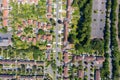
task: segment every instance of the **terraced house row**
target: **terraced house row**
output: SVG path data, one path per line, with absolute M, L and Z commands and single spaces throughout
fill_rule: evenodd
M 44 62 L 43 61 L 39 61 L 29 60 L 14 60 L 6 59 L 2 59 L 1 61 L 0 59 L 0 64 L 10 64 L 8 65 L 13 64 L 18 64 L 19 65 L 24 64 L 35 65 L 39 65 L 43 66 L 44 64 Z
M 9 75 L 4 74 L 0 74 L 0 79 L 9 80 L 15 79 L 20 80 L 43 80 L 43 75 L 39 75 L 33 76 L 35 75 L 23 76 L 25 75 L 21 76 Z

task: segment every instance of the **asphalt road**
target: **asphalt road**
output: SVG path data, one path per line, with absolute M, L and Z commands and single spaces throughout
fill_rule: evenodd
M 59 0 L 56 0 L 56 20 L 55 33 L 56 42 L 56 46 L 55 51 L 56 49 L 56 56 L 55 54 L 56 58 L 56 64 L 58 67 L 58 58 L 57 60 L 58 54 L 58 32 L 59 30 L 58 29 L 59 25 L 57 21 L 58 21 L 59 17 L 59 2 L 58 4 Z M 58 74 L 56 69 L 55 75 L 56 73 L 55 77 L 56 75 L 55 80 L 57 80 L 57 74 Z

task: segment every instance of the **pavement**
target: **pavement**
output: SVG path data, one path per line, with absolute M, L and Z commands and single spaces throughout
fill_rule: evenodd
M 94 38 L 103 38 L 104 33 L 103 32 L 105 24 L 106 12 L 105 13 L 106 9 L 106 0 L 93 0 L 92 14 L 92 18 L 91 31 L 91 36 L 92 40 Z M 96 10 L 96 14 L 95 12 Z

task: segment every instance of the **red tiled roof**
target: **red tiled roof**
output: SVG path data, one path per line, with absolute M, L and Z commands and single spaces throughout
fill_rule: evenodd
M 15 61 L 13 60 L 9 60 L 11 61 L 7 60 L 0 60 L 0 64 L 15 64 Z
M 64 42 L 67 42 L 68 38 L 68 25 L 69 25 L 67 21 L 65 21 L 64 24 Z
M 49 29 L 52 27 L 51 24 L 48 23 L 46 28 Z
M 23 35 L 21 38 L 22 41 L 25 41 L 26 39 L 25 35 L 24 37 Z
M 51 58 L 50 54 L 48 54 L 47 59 L 49 62 L 51 59 Z
M 70 11 L 67 11 L 66 15 L 68 16 L 66 16 L 69 20 L 71 17 Z
M 3 19 L 3 26 L 7 26 L 8 24 L 8 19 Z
M 17 36 L 20 37 L 22 36 L 22 32 L 17 32 Z
M 35 39 L 37 38 L 33 38 L 33 45 L 36 45 L 37 40 Z
M 101 80 L 100 77 L 100 70 L 96 70 L 95 73 L 95 80 Z
M 48 5 L 47 11 L 48 13 L 52 13 L 52 6 L 50 5 Z
M 15 78 L 14 75 L 12 75 L 0 74 L 0 79 L 6 79 L 4 80 L 8 79 L 6 80 L 11 79 Z
M 52 4 L 52 0 L 47 0 L 48 5 L 49 4 Z
M 47 18 L 50 18 L 48 19 L 52 18 L 52 14 L 51 13 L 47 13 Z
M 100 56 L 96 57 L 96 63 L 98 64 L 102 64 L 105 60 L 105 58 Z
M 34 0 L 35 3 L 38 3 L 38 0 Z
M 38 29 L 42 28 L 41 27 L 41 22 L 38 22 Z
M 93 56 L 85 56 L 84 60 L 85 59 L 88 63 L 90 61 L 94 61 L 95 59 L 95 57 Z
M 3 26 L 7 26 L 8 24 L 8 15 L 9 11 L 5 9 L 4 11 L 3 9 Z
M 63 75 L 64 77 L 68 77 L 68 67 L 66 66 L 64 67 L 64 71 Z
M 37 21 L 35 20 L 33 20 L 33 24 L 36 25 Z
M 67 0 L 67 6 L 71 6 L 71 0 Z
M 26 25 L 26 21 L 23 21 L 22 23 L 25 28 Z
M 46 28 L 46 24 L 43 24 L 42 29 L 45 30 Z
M 78 72 L 78 76 L 79 78 L 83 78 L 84 76 L 84 71 L 83 70 L 79 70 Z
M 3 18 L 8 18 L 8 16 L 9 10 L 5 9 L 4 11 L 3 9 Z
M 41 35 L 39 33 L 37 36 L 37 40 L 38 42 L 41 38 Z
M 82 61 L 83 60 L 83 56 L 76 56 L 76 60 L 78 61 Z
M 18 65 L 23 64 L 38 65 L 43 65 L 44 62 L 42 61 L 36 61 L 36 64 L 34 60 L 17 60 L 17 62 Z M 15 64 L 16 62 L 15 60 L 0 60 L 0 64 Z
M 47 41 L 51 41 L 52 39 L 52 35 L 48 34 L 47 36 L 46 34 L 46 39 Z
M 31 25 L 32 24 L 32 20 L 30 19 L 28 19 L 28 24 Z
M 46 40 L 46 35 L 43 35 L 42 38 L 44 40 Z
M 27 42 L 32 42 L 33 38 L 32 37 L 28 37 Z
M 8 5 L 8 0 L 2 0 L 3 2 L 2 1 L 3 7 L 7 7 Z
M 18 30 L 22 30 L 22 26 L 18 25 Z
M 68 63 L 69 59 L 69 54 L 66 52 L 63 53 L 64 58 L 64 62 L 67 63 Z

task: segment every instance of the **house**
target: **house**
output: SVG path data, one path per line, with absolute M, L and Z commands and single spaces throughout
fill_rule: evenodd
M 67 0 L 67 6 L 71 6 L 71 0 Z
M 95 70 L 95 79 L 93 80 L 101 80 L 100 74 L 100 70 Z
M 47 11 L 48 13 L 52 13 L 52 0 L 47 0 L 47 6 L 48 4 Z
M 71 17 L 71 12 L 69 11 L 67 11 L 66 16 L 66 17 L 69 21 Z
M 29 60 L 25 60 L 21 59 L 23 60 L 20 59 L 18 60 L 17 61 L 18 66 L 19 65 L 24 64 L 37 65 L 41 65 L 41 66 L 45 63 L 43 61 L 39 61 Z M 0 64 L 15 64 L 16 62 L 16 60 L 5 59 L 3 60 L 4 59 L 0 60 Z
M 3 26 L 8 26 L 8 19 L 3 19 Z
M 8 16 L 9 10 L 7 9 L 8 5 L 8 0 L 2 0 L 3 8 L 3 26 L 8 26 Z
M 44 35 L 40 38 L 42 38 L 42 40 L 46 40 L 46 35 Z
M 38 33 L 36 39 L 37 37 L 37 41 L 40 41 L 41 37 L 40 33 L 39 35 Z
M 63 76 L 64 78 L 68 77 L 68 66 L 64 66 Z
M 40 66 L 43 66 L 44 65 L 44 61 L 36 61 L 36 64 Z
M 105 60 L 106 59 L 102 56 L 97 56 L 96 59 L 96 63 L 98 64 L 102 64 Z
M 38 4 L 38 0 L 34 0 L 34 4 L 37 5 Z
M 33 76 L 20 76 L 20 79 L 29 80 L 35 80 L 35 77 Z
M 43 23 L 42 27 L 40 27 L 44 30 L 46 30 L 46 23 Z
M 24 27 L 27 25 L 26 21 L 23 21 L 22 23 Z
M 33 20 L 33 25 L 36 25 L 37 23 L 37 21 L 35 20 Z
M 75 62 L 76 62 L 76 55 L 73 55 L 72 57 L 72 61 Z
M 0 79 L 5 80 L 14 79 L 15 76 L 13 75 L 4 74 L 0 74 Z
M 51 13 L 47 13 L 46 16 L 48 19 L 49 19 L 53 17 Z
M 35 61 L 33 60 L 23 60 L 19 59 L 21 60 L 17 60 L 18 65 L 24 64 L 35 65 Z
M 84 75 L 84 71 L 82 70 L 78 70 L 78 77 L 82 79 L 83 79 Z
M 8 6 L 8 0 L 2 0 L 3 2 L 2 3 L 4 8 L 7 8 Z
M 7 18 L 8 16 L 9 10 L 5 9 L 3 11 L 3 18 Z
M 48 13 L 52 13 L 52 6 L 53 5 L 49 4 L 47 10 Z
M 52 4 L 52 0 L 47 0 L 47 4 Z
M 65 19 L 64 24 L 64 42 L 67 42 L 68 40 L 68 27 L 69 25 L 67 21 Z
M 32 37 L 28 37 L 27 40 L 27 42 L 32 42 L 33 38 Z
M 5 59 L 4 60 L 0 60 L 0 64 L 15 64 L 15 60 L 11 60 Z
M 38 22 L 38 29 L 41 29 L 41 22 Z
M 52 25 L 49 23 L 47 23 L 46 29 L 51 29 Z
M 35 39 L 37 38 L 33 38 L 33 45 L 36 45 L 37 40 Z
M 64 63 L 68 63 L 69 61 L 69 56 L 68 52 L 64 52 L 63 55 L 63 59 Z
M 47 35 L 43 35 L 42 37 L 42 41 L 43 40 L 51 41 L 52 39 L 52 35 L 48 34 Z
M 43 80 L 43 75 L 40 75 L 35 77 L 37 78 L 35 79 L 39 80 Z
M 72 8 L 71 7 L 71 2 L 72 4 L 71 0 L 67 0 L 67 7 L 66 18 L 69 20 L 71 17 L 71 12 Z
M 25 3 L 29 4 L 33 4 L 37 5 L 38 4 L 38 0 L 17 0 L 18 3 L 26 4 Z
M 62 80 L 71 80 L 67 77 L 63 77 L 65 78 Z
M 18 28 L 17 26 L 18 31 L 23 31 L 23 30 L 22 26 L 18 25 Z
M 95 57 L 93 56 L 85 56 L 84 59 L 85 61 L 90 62 L 95 60 Z
M 81 56 L 77 55 L 76 58 L 77 61 L 82 61 L 83 60 L 83 56 Z
M 22 41 L 26 41 L 27 38 L 24 36 L 22 36 L 21 39 Z
M 50 54 L 47 54 L 47 60 L 50 61 L 51 59 L 51 58 Z
M 3 26 L 8 26 L 8 15 L 9 11 L 6 9 L 4 10 L 3 11 Z
M 52 35 L 48 34 L 46 36 L 46 40 L 49 41 L 53 40 L 52 39 Z
M 51 45 L 47 44 L 46 47 L 47 49 L 51 49 L 53 47 Z
M 20 31 L 15 34 L 19 37 L 21 37 L 23 33 L 23 32 Z
M 32 19 L 28 19 L 28 21 L 27 21 L 29 25 L 32 25 Z

